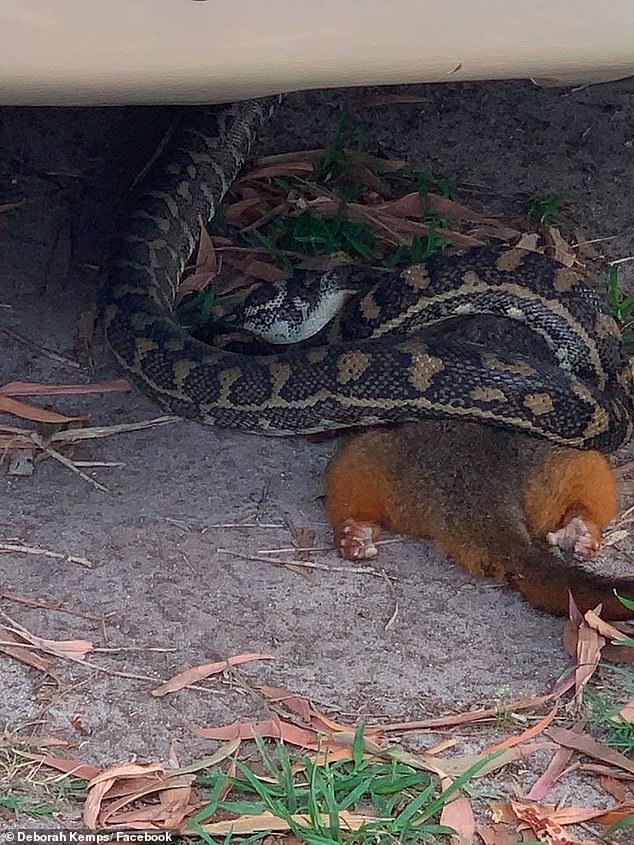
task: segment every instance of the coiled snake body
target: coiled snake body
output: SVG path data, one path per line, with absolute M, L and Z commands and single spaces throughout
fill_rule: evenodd
M 123 234 L 116 247 L 100 302 L 107 339 L 119 362 L 143 391 L 173 413 L 209 424 L 274 435 L 308 433 L 337 428 L 417 419 L 424 416 L 461 417 L 538 435 L 559 444 L 610 451 L 629 439 L 632 433 L 632 372 L 623 350 L 619 329 L 602 299 L 577 272 L 539 254 L 507 247 L 482 247 L 459 254 L 443 256 L 399 273 L 342 268 L 342 285 L 357 284 L 359 292 L 348 300 L 324 346 L 292 348 L 272 356 L 248 356 L 212 348 L 192 338 L 174 321 L 173 310 L 179 279 L 197 241 L 201 224 L 210 220 L 245 160 L 258 130 L 273 108 L 272 100 L 242 102 L 230 107 L 194 109 L 171 136 L 133 193 Z M 517 321 L 538 333 L 551 351 L 552 361 L 539 361 L 436 335 L 423 341 L 418 335 L 423 327 L 458 315 L 493 314 Z

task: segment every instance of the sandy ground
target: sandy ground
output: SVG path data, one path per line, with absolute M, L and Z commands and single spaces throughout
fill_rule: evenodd
M 88 638 L 100 646 L 139 648 L 89 658 L 105 669 L 148 677 L 139 681 L 64 662 L 59 689 L 35 671 L 7 658 L 0 661 L 0 723 L 13 727 L 40 717 L 43 731 L 81 744 L 81 758 L 96 762 L 164 758 L 173 742 L 184 761 L 210 747 L 192 734 L 188 723 L 217 724 L 262 714 L 260 703 L 229 683 L 213 682 L 208 693 L 187 691 L 163 700 L 151 697 L 152 679 L 166 678 L 189 665 L 247 651 L 270 653 L 276 660 L 245 667 L 241 677 L 286 687 L 355 717 L 360 713 L 415 717 L 494 701 L 504 686 L 515 696 L 542 691 L 569 663 L 560 643 L 562 621 L 541 614 L 509 592 L 466 575 L 427 543 L 408 540 L 382 548 L 379 566 L 390 578 L 340 571 L 300 574 L 234 555 L 290 546 L 293 528 L 315 528 L 319 547 L 331 542 L 319 493 L 321 475 L 335 444 L 247 436 L 181 423 L 88 443 L 74 454 L 77 459 L 122 462 L 123 466 L 86 470 L 109 490 L 101 492 L 53 460 L 42 461 L 28 479 L 0 474 L 0 542 L 20 542 L 89 559 L 92 568 L 57 559 L 18 554 L 0 555 L 0 587 L 13 594 L 59 600 L 77 616 L 2 601 L 2 609 L 37 635 L 52 638 Z M 609 258 L 633 255 L 634 87 L 625 83 L 574 92 L 538 89 L 527 83 L 426 86 L 410 89 L 429 98 L 429 103 L 361 111 L 370 148 L 455 180 L 464 202 L 513 216 L 533 193 L 562 192 L 567 200 L 566 215 L 591 237 L 619 236 L 600 245 Z M 170 117 L 166 109 L 2 109 L 0 113 L 0 199 L 15 190 L 24 195 L 25 204 L 0 219 L 0 325 L 72 358 L 79 315 L 93 306 L 97 276 L 122 191 L 145 161 Z M 275 152 L 320 146 L 334 126 L 342 100 L 354 101 L 359 93 L 319 92 L 291 98 L 263 141 L 262 151 Z M 94 370 L 64 366 L 2 333 L 0 381 L 80 382 L 117 376 L 110 354 L 98 343 Z M 55 408 L 90 415 L 91 424 L 106 425 L 152 418 L 161 412 L 135 392 L 55 400 Z M 335 567 L 340 563 L 331 550 L 311 559 Z M 70 723 L 77 714 L 91 735 L 85 736 Z M 102 615 L 103 623 L 79 614 Z

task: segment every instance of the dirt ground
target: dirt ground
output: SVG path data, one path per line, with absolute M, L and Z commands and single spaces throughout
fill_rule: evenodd
M 360 713 L 412 718 L 496 701 L 505 686 L 513 697 L 543 691 L 569 663 L 561 645 L 562 622 L 536 611 L 513 593 L 466 575 L 427 543 L 410 540 L 384 546 L 377 567 L 391 578 L 336 570 L 302 574 L 236 555 L 291 546 L 292 530 L 313 527 L 320 547 L 331 541 L 319 492 L 321 475 L 335 444 L 248 436 L 180 422 L 85 444 L 74 456 L 80 460 L 121 462 L 120 466 L 85 470 L 109 489 L 104 493 L 52 459 L 38 464 L 31 478 L 0 474 L 0 543 L 18 542 L 88 559 L 90 568 L 67 560 L 14 553 L 0 554 L 0 588 L 7 593 L 59 601 L 75 616 L 3 601 L 0 608 L 35 634 L 54 639 L 86 638 L 105 648 L 138 648 L 89 656 L 103 671 L 67 662 L 58 665 L 61 687 L 13 659 L 0 659 L 0 723 L 12 729 L 36 719 L 40 731 L 79 743 L 81 759 L 104 764 L 132 758 L 164 760 L 173 742 L 183 762 L 211 746 L 194 736 L 189 724 L 219 724 L 263 713 L 258 700 L 227 680 L 210 682 L 208 692 L 185 691 L 161 700 L 149 695 L 153 685 L 188 666 L 251 650 L 271 654 L 275 660 L 250 664 L 239 677 L 288 688 L 354 718 Z M 114 360 L 98 341 L 93 370 L 60 364 L 1 330 L 7 328 L 46 348 L 73 358 L 79 315 L 93 307 L 97 277 L 122 192 L 147 159 L 171 115 L 167 109 L 10 109 L 0 109 L 0 204 L 14 191 L 25 197 L 22 207 L 0 216 L 0 384 L 16 380 L 64 383 L 116 378 Z M 478 208 L 513 216 L 534 193 L 561 192 L 567 199 L 565 215 L 592 238 L 611 237 L 598 246 L 610 259 L 634 255 L 634 84 L 629 82 L 575 91 L 539 89 L 527 83 L 408 87 L 429 102 L 361 110 L 369 149 L 454 180 L 462 200 Z M 260 146 L 264 153 L 320 146 L 336 124 L 342 100 L 354 107 L 360 92 L 316 92 L 290 98 Z M 91 425 L 108 425 L 154 418 L 161 413 L 138 392 L 53 400 L 56 409 L 90 415 Z M 333 551 L 314 553 L 311 560 L 333 567 L 341 565 Z M 621 279 L 631 284 L 633 264 L 623 264 Z M 23 424 L 5 415 L 3 425 Z M 85 731 L 72 726 L 78 714 Z

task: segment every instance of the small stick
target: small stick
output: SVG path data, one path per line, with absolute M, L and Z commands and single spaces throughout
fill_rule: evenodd
M 74 563 L 89 569 L 94 569 L 95 565 L 85 558 L 77 556 L 53 551 L 35 546 L 29 546 L 22 544 L 0 543 L 0 552 L 12 552 L 31 555 L 48 557 L 65 561 L 70 563 Z
M 283 524 L 265 523 L 217 523 L 215 524 L 207 525 L 206 528 L 213 529 L 222 529 L 226 528 L 231 529 L 246 528 L 250 528 L 257 529 L 255 528 L 272 529 L 284 529 L 287 527 Z
M 395 601 L 395 605 L 394 610 L 392 614 L 387 622 L 384 627 L 384 631 L 386 632 L 392 627 L 396 620 L 398 616 L 399 610 L 399 606 L 398 601 Z
M 391 580 L 397 580 L 382 571 L 370 566 L 332 566 L 313 562 L 290 559 L 288 560 L 251 555 L 237 552 L 223 548 L 217 548 L 217 552 L 226 554 L 246 560 L 258 562 L 264 562 L 275 565 L 284 567 L 291 566 L 334 573 L 340 572 L 348 574 L 364 574 Z
M 78 475 L 97 489 L 103 492 L 111 492 L 106 487 L 81 470 L 71 459 L 44 443 L 43 438 L 38 434 L 34 432 L 31 435 L 31 440 L 41 449 L 47 454 Z
M 6 335 L 56 362 L 79 370 L 82 366 L 76 361 L 39 345 L 33 341 L 10 329 L 3 327 L 0 330 Z
M 74 463 L 76 467 L 89 468 L 116 468 L 125 467 L 127 463 L 120 461 L 75 461 Z
M 131 432 L 181 421 L 181 418 L 174 416 L 164 416 L 147 420 L 143 420 L 135 423 L 123 424 L 101 427 L 92 427 L 77 429 L 62 430 L 54 433 L 50 438 L 50 442 L 55 443 L 59 443 L 74 442 L 82 440 L 104 438 L 115 434 Z M 18 432 L 24 432 L 27 430 L 21 429 L 14 429 Z
M 277 549 L 267 549 L 259 550 L 255 553 L 259 555 L 264 555 L 284 553 L 298 553 L 321 552 L 328 552 L 337 551 L 333 545 L 321 547 L 285 547 Z M 396 537 L 387 539 L 374 541 L 374 545 L 379 546 L 403 543 L 408 539 L 404 537 Z
M 330 552 L 335 551 L 335 546 L 324 546 L 322 547 L 286 547 L 275 549 L 261 549 L 256 552 L 257 555 L 272 555 L 286 553 L 301 553 L 324 552 Z
M 157 647 L 131 646 L 129 647 L 94 647 L 92 650 L 93 653 L 112 653 L 135 652 L 157 652 L 161 653 L 174 652 L 178 652 L 180 649 L 176 647 Z
M 62 613 L 97 622 L 103 622 L 104 614 L 94 614 L 77 611 L 64 607 L 61 601 L 48 601 L 41 599 L 32 599 L 11 593 L 5 592 L 0 589 L 0 601 L 5 600 L 24 605 L 25 606 L 38 609 L 44 609 Z M 115 615 L 114 610 L 105 616 Z
M 147 676 L 110 669 L 96 664 L 86 660 L 74 660 L 72 664 L 77 664 L 89 667 L 91 669 L 113 676 L 134 680 L 148 681 L 155 684 L 160 680 L 155 677 Z

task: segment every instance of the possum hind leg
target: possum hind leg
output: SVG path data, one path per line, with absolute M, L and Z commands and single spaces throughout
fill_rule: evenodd
M 340 555 L 348 560 L 371 559 L 377 555 L 376 541 L 380 537 L 385 516 L 385 503 L 388 495 L 387 482 L 381 464 L 370 457 L 374 451 L 372 447 L 373 432 L 356 437 L 339 450 L 329 465 L 326 476 L 326 505 L 330 522 L 334 530 L 335 544 Z

